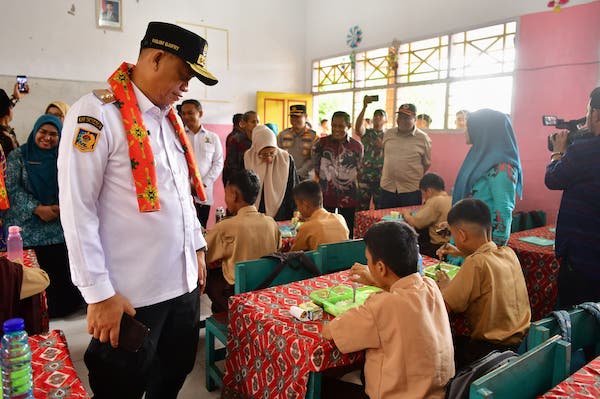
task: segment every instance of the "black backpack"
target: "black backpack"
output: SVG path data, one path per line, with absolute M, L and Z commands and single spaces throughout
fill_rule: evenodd
M 458 371 L 456 375 L 451 379 L 446 386 L 446 390 L 445 399 L 468 399 L 470 387 L 472 383 L 479 378 L 514 359 L 516 359 L 518 356 L 515 352 L 508 350 L 501 352 L 496 350 Z

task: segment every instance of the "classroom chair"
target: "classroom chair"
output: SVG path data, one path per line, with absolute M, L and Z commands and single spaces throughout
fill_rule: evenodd
M 473 382 L 470 387 L 470 399 L 532 399 L 546 392 L 569 376 L 571 346 L 568 342 L 564 341 L 557 335 L 505 365 L 498 368 Z
M 225 345 L 227 338 L 228 318 L 226 313 L 219 313 L 206 319 L 206 354 L 206 390 L 211 391 L 217 387 L 222 388 L 223 372 L 215 363 L 226 358 L 226 348 L 215 349 L 215 339 Z M 235 266 L 235 278 L 234 293 L 238 294 L 256 290 L 271 274 L 280 262 L 272 258 L 261 258 L 255 260 L 239 262 Z M 305 268 L 294 268 L 286 265 L 268 286 L 271 287 L 305 279 L 316 276 Z M 321 270 L 321 258 L 318 251 L 309 251 L 305 253 L 309 259 L 313 261 L 319 270 Z M 309 383 L 309 387 L 320 388 L 320 375 L 317 382 L 314 377 Z
M 362 238 L 361 239 L 351 240 L 334 243 L 324 244 L 320 244 L 317 250 L 321 255 L 322 270 L 323 274 L 327 274 L 348 269 L 356 262 L 366 264 L 367 262 L 365 254 L 365 244 Z
M 571 323 L 571 335 L 570 340 L 572 348 L 572 354 L 583 348 L 590 347 L 594 347 L 594 356 L 600 355 L 600 321 L 595 316 L 581 308 L 576 308 L 568 312 Z M 530 349 L 540 345 L 554 335 L 561 335 L 561 329 L 557 320 L 553 316 L 531 323 L 528 336 L 528 346 Z M 577 356 L 572 356 L 572 362 L 580 360 Z M 580 368 L 575 366 L 575 369 Z

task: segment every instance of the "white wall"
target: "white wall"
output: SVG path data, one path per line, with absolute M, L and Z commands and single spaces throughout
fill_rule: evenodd
M 225 64 L 224 33 L 210 30 L 207 39 L 209 43 L 208 68 L 222 81 L 216 87 L 207 89 L 197 81 L 190 86 L 190 96 L 204 101 L 205 123 L 231 123 L 232 114 L 255 108 L 255 92 L 261 90 L 268 91 L 301 92 L 309 85 L 304 81 L 307 67 L 304 54 L 305 32 L 305 3 L 294 0 L 223 0 L 217 1 L 195 0 L 123 0 L 123 31 L 102 30 L 96 27 L 95 0 L 3 0 L 0 16 L 0 37 L 4 38 L 3 56 L 0 65 L 0 75 L 10 76 L 27 74 L 32 85 L 48 79 L 56 79 L 65 82 L 63 86 L 71 91 L 78 91 L 78 82 L 103 82 L 122 61 L 135 62 L 139 49 L 139 44 L 149 21 L 157 20 L 174 23 L 187 23 L 213 26 L 229 30 L 230 64 L 228 70 Z M 33 100 L 37 93 L 33 91 L 15 110 L 15 119 L 12 124 L 23 137 L 34 122 L 22 116 L 37 112 L 38 102 Z M 44 93 L 59 100 L 62 92 Z M 73 3 L 76 8 L 75 17 L 67 13 Z M 87 85 L 81 84 L 81 95 L 89 89 Z M 219 44 L 218 48 L 211 46 L 211 37 Z M 2 80 L 4 90 L 12 91 L 12 87 L 7 87 Z
M 342 54 L 348 54 L 351 50 L 346 44 L 346 36 L 351 26 L 359 25 L 363 32 L 363 39 L 357 50 L 385 47 L 395 38 L 402 41 L 410 41 L 432 37 L 439 33 L 445 33 L 493 23 L 535 12 L 550 11 L 547 6 L 548 0 L 531 0 L 509 1 L 487 0 L 455 0 L 451 1 L 433 0 L 375 0 L 370 2 L 362 0 L 306 0 L 308 27 L 306 33 L 306 64 L 310 65 L 314 60 Z M 565 7 L 591 2 L 595 0 L 571 0 Z M 307 80 L 311 76 L 309 70 L 305 75 Z

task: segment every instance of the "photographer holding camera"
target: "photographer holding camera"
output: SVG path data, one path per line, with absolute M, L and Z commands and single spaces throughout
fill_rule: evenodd
M 560 264 L 558 280 L 558 307 L 563 308 L 588 301 L 600 302 L 600 266 L 597 262 L 600 258 L 600 166 L 600 94 L 600 86 L 591 92 L 587 110 L 586 123 L 591 135 L 574 140 L 570 145 L 568 141 L 568 132 L 564 131 L 552 136 L 553 153 L 545 175 L 545 185 L 552 190 L 563 190 L 557 223 L 555 247 L 556 256 Z

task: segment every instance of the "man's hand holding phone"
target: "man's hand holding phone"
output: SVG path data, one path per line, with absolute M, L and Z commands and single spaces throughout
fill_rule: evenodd
M 101 342 L 105 343 L 109 341 L 112 347 L 117 348 L 119 344 L 119 336 L 121 321 L 124 312 L 133 317 L 136 312 L 130 302 L 124 297 L 116 293 L 115 295 L 103 301 L 88 305 L 87 314 L 88 333 L 92 335 Z

